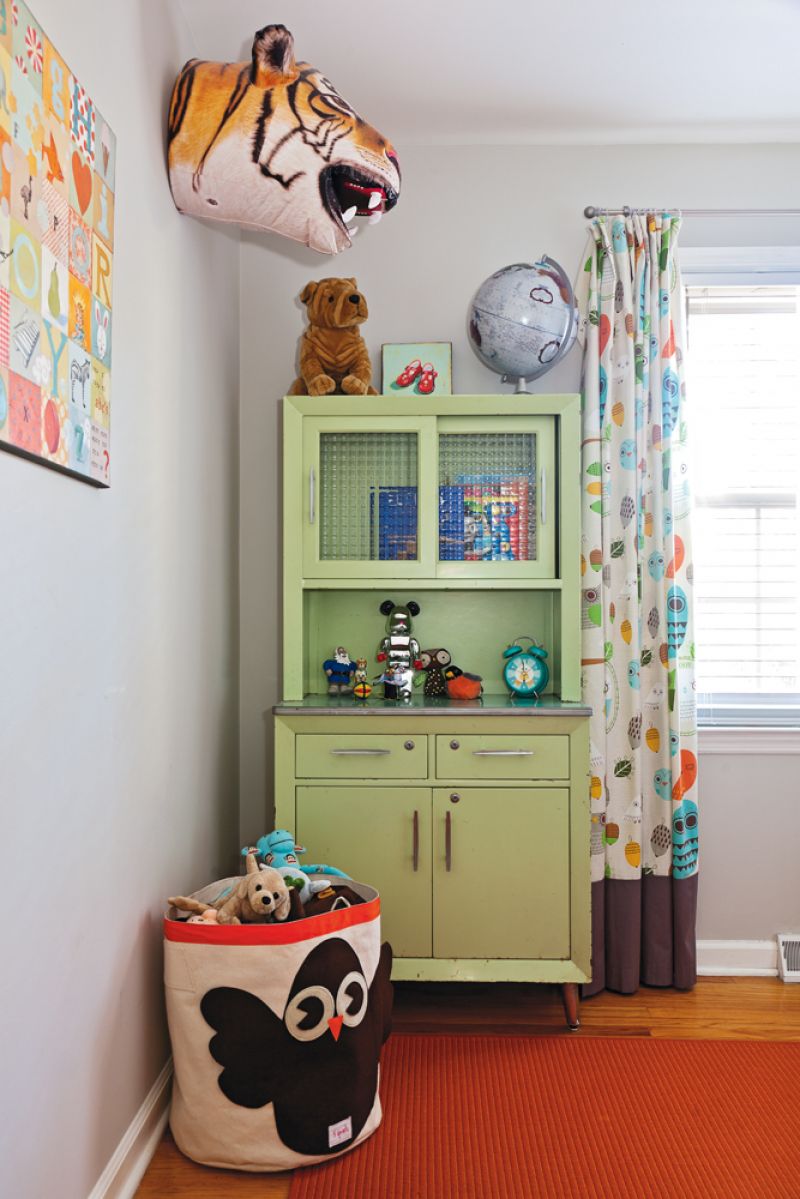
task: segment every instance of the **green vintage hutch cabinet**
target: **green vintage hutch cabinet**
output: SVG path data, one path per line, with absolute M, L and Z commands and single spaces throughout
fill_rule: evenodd
M 580 397 L 566 396 L 294 397 L 283 400 L 283 702 L 275 708 L 276 826 L 292 828 L 316 859 L 340 863 L 381 890 L 384 933 L 394 946 L 394 979 L 561 982 L 570 1026 L 577 1026 L 577 985 L 590 977 L 588 715 L 580 697 Z M 408 704 L 383 701 L 377 686 L 367 702 L 329 694 L 321 664 L 338 644 L 368 659 L 370 677 L 381 672 L 375 656 L 384 628 L 378 605 L 387 598 L 421 605 L 414 632 L 423 647 L 446 645 L 456 665 L 483 676 L 485 696 L 472 704 L 424 697 L 421 687 Z M 551 682 L 535 706 L 512 703 L 502 683 L 502 650 L 524 634 L 548 648 Z M 502 878 L 493 893 L 485 881 Z

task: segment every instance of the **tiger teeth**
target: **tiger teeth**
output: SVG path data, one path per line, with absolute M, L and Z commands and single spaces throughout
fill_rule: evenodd
M 368 204 L 368 208 L 372 209 L 378 206 L 381 202 L 382 198 L 381 193 L 377 192 L 373 192 L 370 197 Z
M 368 224 L 372 225 L 378 223 L 382 219 L 383 213 L 379 211 L 371 214 L 368 218 Z
M 342 218 L 345 224 L 352 220 L 357 214 L 357 206 L 354 205 L 342 213 Z

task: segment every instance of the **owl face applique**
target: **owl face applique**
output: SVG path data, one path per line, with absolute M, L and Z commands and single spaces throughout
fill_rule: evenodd
M 294 978 L 282 1017 L 249 991 L 223 986 L 208 991 L 201 1002 L 202 1015 L 215 1032 L 208 1051 L 223 1068 L 217 1083 L 230 1102 L 251 1109 L 273 1104 L 277 1133 L 288 1148 L 308 1156 L 332 1154 L 350 1146 L 366 1124 L 376 1098 L 380 1049 L 390 1032 L 392 998 L 390 946 L 384 942 L 373 981 L 368 987 L 360 960 L 351 946 L 341 938 L 330 938 L 317 945 L 306 957 Z

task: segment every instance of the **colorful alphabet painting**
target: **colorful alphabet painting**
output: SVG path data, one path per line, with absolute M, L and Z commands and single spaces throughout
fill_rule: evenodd
M 101 487 L 110 485 L 110 395 L 114 203 L 116 139 L 88 91 L 72 73 L 22 0 L 0 0 L 0 448 L 32 459 Z

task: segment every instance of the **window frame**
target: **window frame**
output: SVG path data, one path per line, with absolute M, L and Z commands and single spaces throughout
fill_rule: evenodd
M 746 753 L 751 751 L 756 738 L 762 746 L 771 743 L 771 735 L 776 733 L 787 752 L 800 753 L 800 692 L 771 695 L 764 693 L 755 704 L 753 694 L 726 693 L 717 701 L 701 703 L 698 696 L 697 715 L 701 746 L 712 752 L 724 752 L 735 744 L 735 738 L 744 731 L 748 733 Z M 800 246 L 687 247 L 681 249 L 681 278 L 688 333 L 688 308 L 687 287 L 720 286 L 800 286 Z M 743 503 L 740 493 L 730 492 L 730 507 L 736 507 L 737 498 Z M 774 495 L 769 502 L 775 504 Z

